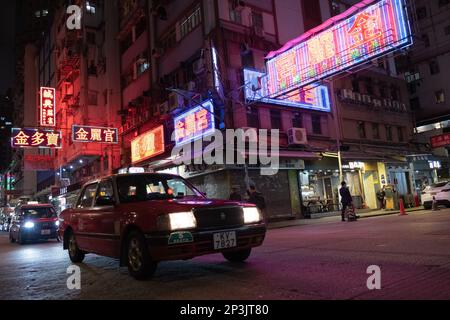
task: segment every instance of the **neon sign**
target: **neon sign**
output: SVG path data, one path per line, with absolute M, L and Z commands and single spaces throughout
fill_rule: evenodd
M 203 136 L 206 136 L 214 132 L 215 128 L 214 108 L 212 100 L 204 101 L 200 107 L 200 105 L 180 115 L 174 119 L 175 133 L 175 139 L 176 145 L 180 145 L 192 142 Z
M 327 86 L 312 85 L 301 89 L 298 89 L 292 92 L 286 97 L 282 99 L 275 99 L 269 98 L 268 85 L 268 80 L 265 74 L 254 70 L 245 69 L 243 70 L 244 78 L 244 83 L 251 85 L 247 85 L 244 93 L 246 101 L 257 101 L 263 103 L 294 107 L 319 111 L 331 112 L 329 91 Z
M 143 161 L 161 154 L 165 152 L 164 133 L 164 126 L 160 126 L 156 128 L 141 135 L 131 141 L 132 161 L 133 164 Z
M 46 148 L 57 149 L 61 148 L 62 142 L 62 135 L 61 131 L 48 130 L 44 129 L 28 129 L 30 128 L 23 129 L 17 128 L 13 128 L 12 131 L 11 146 L 14 148 Z
M 431 140 L 431 144 L 432 148 L 439 148 L 443 147 L 450 146 L 450 133 L 449 133 L 441 135 L 432 137 Z
M 72 128 L 72 142 L 89 143 L 97 143 L 114 144 L 118 144 L 118 129 L 114 128 L 95 127 L 74 125 Z
M 280 97 L 296 88 L 303 87 L 317 82 L 342 71 L 364 63 L 398 49 L 406 47 L 412 44 L 412 37 L 406 10 L 405 0 L 382 0 L 362 10 L 368 4 L 375 1 L 365 0 L 340 15 L 329 20 L 323 24 L 298 38 L 286 44 L 283 48 L 268 55 L 267 69 L 268 73 L 268 91 L 271 98 Z
M 52 88 L 41 87 L 40 92 L 40 125 L 44 127 L 55 127 L 56 123 L 56 112 L 55 108 L 56 102 L 56 89 Z

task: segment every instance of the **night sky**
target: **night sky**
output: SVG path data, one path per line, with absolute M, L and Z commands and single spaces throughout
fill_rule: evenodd
M 0 94 L 4 94 L 8 88 L 12 87 L 14 79 L 14 71 L 15 67 L 14 50 L 15 26 L 15 1 L 7 0 L 2 2 L 2 7 L 0 11 Z

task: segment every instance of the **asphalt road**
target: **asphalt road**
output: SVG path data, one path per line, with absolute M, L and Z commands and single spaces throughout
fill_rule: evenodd
M 364 219 L 354 223 L 330 222 L 270 230 L 263 246 L 255 250 L 247 264 L 235 265 L 224 261 L 221 255 L 211 255 L 190 261 L 161 263 L 153 279 L 146 282 L 138 282 L 128 276 L 126 268 L 119 268 L 116 260 L 90 255 L 81 266 L 82 290 L 68 290 L 66 284 L 70 263 L 66 252 L 62 250 L 61 244 L 51 241 L 45 243 L 22 245 L 10 244 L 6 234 L 0 235 L 0 299 L 185 299 L 190 300 L 233 299 L 257 300 L 344 299 L 450 299 L 450 209 L 437 212 L 418 212 L 405 217 L 392 216 Z M 367 287 L 367 267 L 377 264 L 381 269 L 381 289 L 369 291 Z

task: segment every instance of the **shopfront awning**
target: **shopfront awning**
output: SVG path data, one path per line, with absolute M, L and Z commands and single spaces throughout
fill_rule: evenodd
M 321 158 L 320 154 L 312 152 L 302 151 L 297 151 L 281 150 L 277 153 L 273 154 L 273 155 L 269 153 L 269 157 L 274 157 L 278 155 L 279 158 L 288 158 L 306 160 L 317 160 L 321 159 Z M 256 152 L 250 151 L 246 151 L 242 153 L 245 157 L 252 156 L 259 156 L 260 154 L 259 152 L 255 151 Z

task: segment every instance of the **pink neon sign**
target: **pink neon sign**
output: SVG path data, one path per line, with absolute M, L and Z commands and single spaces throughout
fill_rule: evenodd
M 366 0 L 339 16 L 340 22 L 332 18 L 333 25 L 328 21 L 313 30 L 314 34 L 310 33 L 290 42 L 281 49 L 268 55 L 269 60 L 267 64 L 269 93 L 272 98 L 281 96 L 297 88 L 306 86 L 324 79 L 343 70 L 351 68 L 387 53 L 412 44 L 411 33 L 407 17 L 404 0 L 383 0 L 369 6 L 366 4 L 375 2 Z

